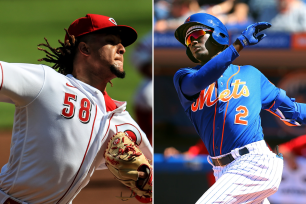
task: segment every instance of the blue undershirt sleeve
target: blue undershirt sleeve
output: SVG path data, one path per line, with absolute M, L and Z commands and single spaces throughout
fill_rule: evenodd
M 204 65 L 197 71 L 193 73 L 188 74 L 181 78 L 181 89 L 184 95 L 189 96 L 193 96 L 197 94 L 218 79 L 224 72 L 227 68 L 239 55 L 235 48 L 231 45 L 226 49 L 215 57 L 209 61 Z
M 277 114 L 282 120 L 287 122 L 293 125 L 306 124 L 306 104 L 302 103 L 297 103 L 294 98 L 290 98 L 287 96 L 285 91 L 280 89 L 278 96 L 277 96 L 273 105 L 269 110 Z M 297 121 L 300 124 L 296 124 Z
M 306 104 L 295 102 L 287 96 L 286 97 L 285 99 L 278 108 L 282 113 L 285 117 L 287 119 L 292 119 L 296 121 L 301 124 L 306 124 Z
M 299 103 L 295 102 L 297 107 L 299 111 L 299 114 L 297 118 L 297 122 L 299 122 L 301 124 L 306 124 L 306 104 L 302 103 Z

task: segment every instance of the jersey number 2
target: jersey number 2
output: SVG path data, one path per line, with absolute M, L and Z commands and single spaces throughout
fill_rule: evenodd
M 74 104 L 71 100 L 75 101 L 76 103 L 77 99 L 77 96 L 73 94 L 67 93 L 65 93 L 64 103 L 62 104 L 66 107 L 62 109 L 61 115 L 68 119 L 70 119 L 74 117 L 75 113 L 75 108 Z M 88 123 L 90 119 L 91 111 L 91 105 L 90 101 L 86 98 L 84 98 L 81 100 L 80 107 L 82 108 L 80 108 L 78 116 L 79 116 L 79 120 L 83 123 Z
M 235 124 L 246 125 L 248 124 L 248 121 L 246 120 L 240 119 L 243 118 L 244 118 L 248 116 L 248 111 L 247 107 L 241 105 L 237 107 L 236 110 L 238 112 L 240 112 L 235 115 L 235 120 L 234 122 Z

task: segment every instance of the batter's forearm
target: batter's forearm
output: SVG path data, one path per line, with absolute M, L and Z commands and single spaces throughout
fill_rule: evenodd
M 237 39 L 233 44 L 233 46 L 236 50 L 238 53 L 243 49 L 243 46 L 239 40 Z
M 190 96 L 192 96 L 198 93 L 202 90 L 204 89 L 219 78 L 224 72 L 227 68 L 239 55 L 237 51 L 232 44 L 231 46 L 226 49 L 218 55 L 209 61 L 204 65 L 196 72 L 192 74 L 187 75 L 182 79 L 181 84 L 181 89 L 184 94 Z

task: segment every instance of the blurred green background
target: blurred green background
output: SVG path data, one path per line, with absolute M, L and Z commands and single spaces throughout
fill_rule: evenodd
M 57 40 L 60 39 L 63 41 L 65 33 L 64 28 L 68 28 L 71 23 L 77 18 L 84 17 L 87 13 L 98 14 L 109 16 L 115 19 L 118 25 L 128 25 L 136 29 L 138 33 L 138 40 L 152 29 L 152 0 L 109 0 L 105 1 L 97 0 L 88 0 L 84 1 L 76 0 L 9 0 L 11 1 L 2 0 L 0 3 L 1 10 L 0 17 L 0 61 L 19 63 L 28 63 L 39 64 L 38 59 L 44 57 L 44 53 L 36 49 L 38 44 L 44 42 L 44 37 L 47 38 L 52 47 L 59 47 Z M 115 99 L 121 101 L 127 101 L 127 109 L 133 117 L 134 115 L 132 102 L 134 93 L 141 78 L 140 74 L 136 72 L 130 60 L 130 55 L 135 44 L 126 48 L 124 68 L 126 72 L 126 79 L 112 79 L 113 87 L 108 86 L 107 91 L 110 96 Z M 0 103 L 0 129 L 7 129 L 12 128 L 14 113 L 14 106 L 6 103 Z

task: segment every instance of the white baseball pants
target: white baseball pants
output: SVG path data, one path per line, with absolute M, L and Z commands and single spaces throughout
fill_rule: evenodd
M 270 151 L 264 140 L 246 145 L 250 153 L 240 156 L 237 148 L 230 153 L 236 159 L 229 164 L 222 167 L 213 165 L 214 175 L 216 179 L 216 183 L 204 193 L 200 199 L 195 204 L 251 204 L 269 204 L 268 197 L 276 192 L 281 181 L 283 166 L 283 159 L 276 156 L 277 155 Z M 219 157 L 211 157 L 215 159 Z

